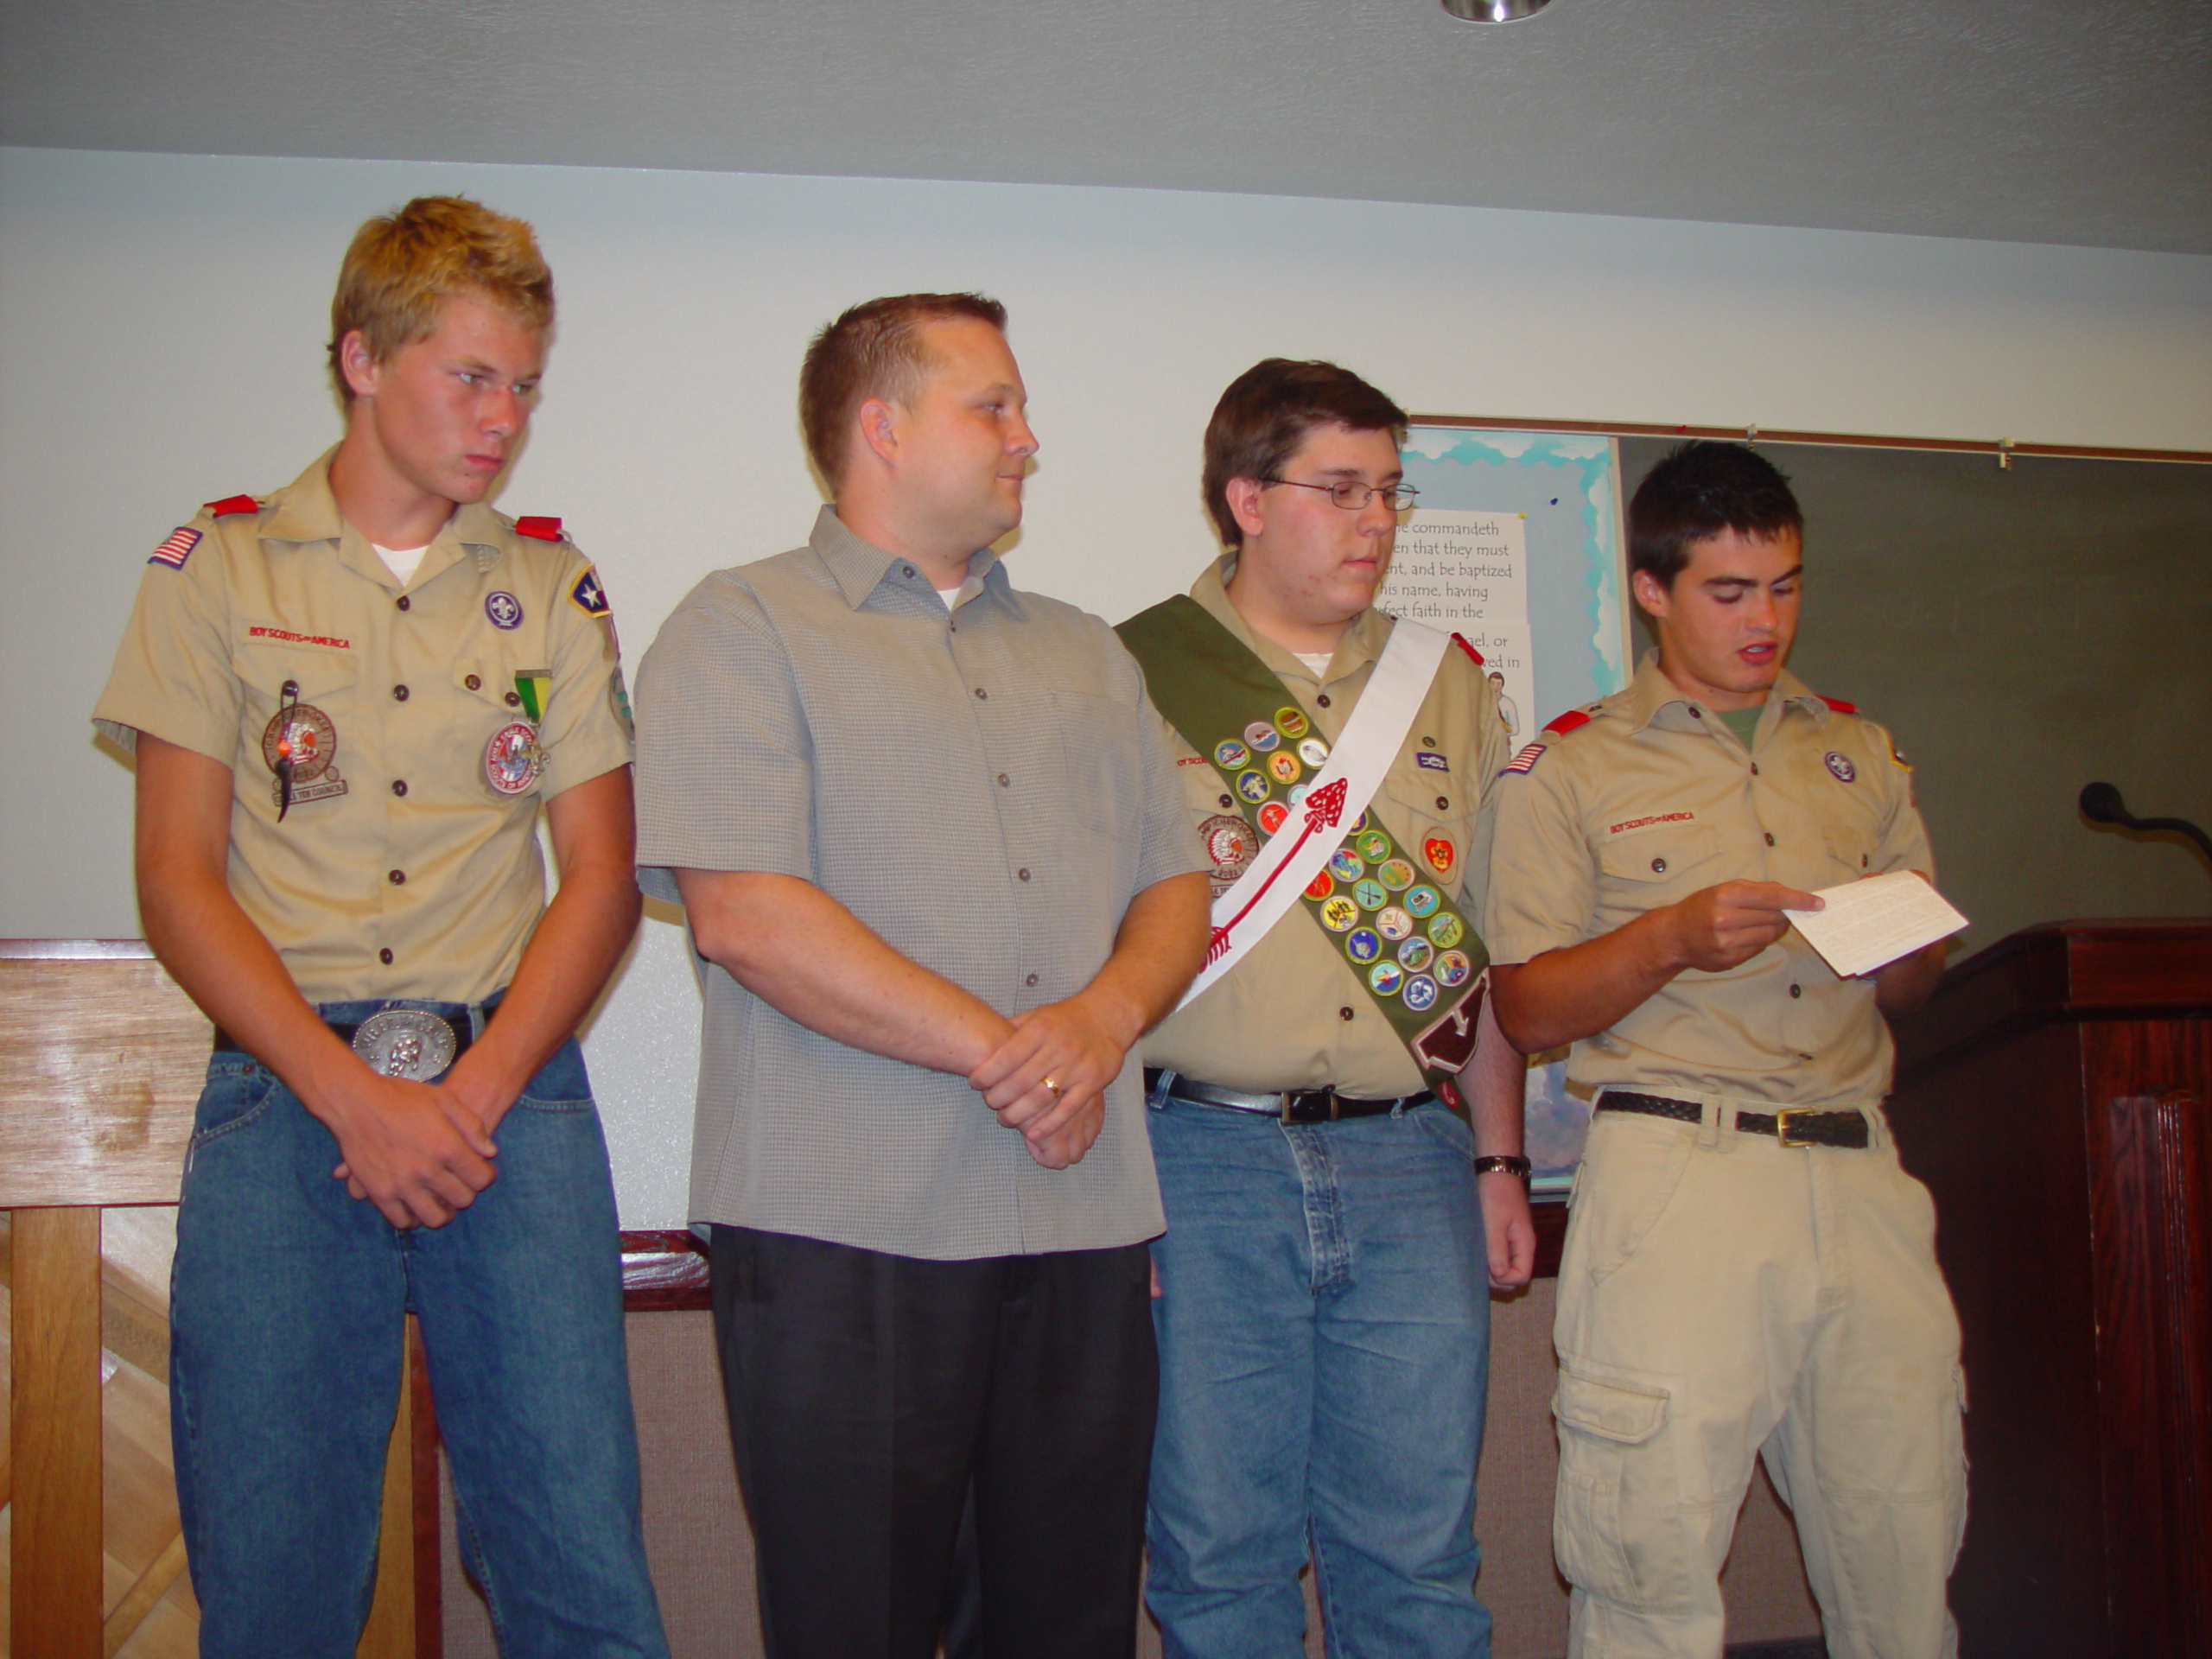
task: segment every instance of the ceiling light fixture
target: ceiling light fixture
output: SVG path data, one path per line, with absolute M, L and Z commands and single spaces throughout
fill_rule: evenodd
M 1478 23 L 1504 23 L 1529 17 L 1544 9 L 1550 0 L 1441 0 L 1442 8 L 1454 18 Z

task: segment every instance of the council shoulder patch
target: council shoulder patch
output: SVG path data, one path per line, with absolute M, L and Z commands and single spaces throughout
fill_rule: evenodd
M 514 519 L 513 527 L 517 534 L 531 538 L 557 543 L 564 539 L 562 519 L 557 517 L 526 516 Z
M 569 596 L 573 604 L 589 615 L 604 618 L 610 614 L 611 607 L 594 569 L 587 569 L 574 585 Z

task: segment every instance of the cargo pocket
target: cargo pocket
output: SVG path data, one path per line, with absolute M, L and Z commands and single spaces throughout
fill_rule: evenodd
M 1688 1521 L 1680 1497 L 1668 1392 L 1659 1387 L 1594 1378 L 1561 1366 L 1553 1405 L 1560 1449 L 1553 1534 L 1558 1566 L 1566 1578 L 1589 1593 L 1627 1607 L 1656 1612 L 1688 1611 L 1692 1582 Z

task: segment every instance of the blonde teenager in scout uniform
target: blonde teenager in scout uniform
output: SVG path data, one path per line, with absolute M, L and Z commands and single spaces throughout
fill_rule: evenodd
M 1268 359 L 1227 389 L 1205 434 L 1205 498 L 1230 553 L 1190 592 L 1122 626 L 1167 722 L 1191 817 L 1215 863 L 1216 975 L 1145 1041 L 1153 1141 L 1168 1224 L 1155 1248 L 1162 1392 L 1148 1510 L 1149 1600 L 1171 1656 L 1298 1653 L 1310 1537 L 1333 1651 L 1463 1657 L 1489 1653 L 1491 1618 L 1475 1593 L 1474 1482 L 1483 1423 L 1489 1287 L 1525 1283 L 1534 1259 L 1521 1128 L 1522 1065 L 1482 1009 L 1478 809 L 1507 753 L 1494 693 L 1471 651 L 1442 638 L 1382 745 L 1380 787 L 1345 806 L 1305 894 L 1253 944 L 1240 945 L 1247 873 L 1300 835 L 1350 722 L 1381 697 L 1393 641 L 1421 631 L 1371 608 L 1406 503 L 1398 451 L 1406 416 L 1375 388 L 1333 365 Z M 1447 1060 L 1413 1052 L 1449 1010 L 1462 1022 Z
M 1894 1052 L 1885 1020 L 1918 1006 L 1941 972 L 1941 944 L 1842 980 L 1789 926 L 1782 907 L 1816 906 L 1810 891 L 1888 871 L 1934 868 L 1905 768 L 1883 729 L 1783 672 L 1798 618 L 1802 519 L 1782 475 L 1741 445 L 1689 443 L 1653 469 L 1630 507 L 1631 583 L 1659 641 L 1625 691 L 1555 721 L 1512 761 L 1497 798 L 1490 914 L 1499 1020 L 1527 1051 L 1574 1043 L 1570 1077 L 1598 1094 L 1559 1279 L 1557 1559 L 1572 1587 L 1573 1655 L 1719 1656 L 1725 1618 L 1717 1581 L 1758 1451 L 1793 1511 L 1831 1654 L 1840 1659 L 1931 1659 L 1955 1649 L 1944 1588 L 1965 1517 L 1958 1326 L 1934 1258 L 1929 1197 L 1900 1169 L 1881 1112 Z
M 400 1382 L 402 1313 L 418 1313 L 473 1561 L 508 1654 L 665 1655 L 639 1532 L 636 1452 L 623 1350 L 617 1225 L 606 1153 L 574 1028 L 635 927 L 628 717 L 607 604 L 593 569 L 550 519 L 508 519 L 482 505 L 519 445 L 534 401 L 552 315 L 551 281 L 528 226 L 461 200 L 425 198 L 363 226 L 347 255 L 334 302 L 331 363 L 346 405 L 343 440 L 283 490 L 214 501 L 155 550 L 95 722 L 137 756 L 137 880 L 144 928 L 159 957 L 219 1028 L 184 1180 L 173 1288 L 172 1436 L 203 1656 L 350 1654 L 370 1602 L 385 1450 Z M 543 804 L 563 880 L 549 906 L 535 831 Z

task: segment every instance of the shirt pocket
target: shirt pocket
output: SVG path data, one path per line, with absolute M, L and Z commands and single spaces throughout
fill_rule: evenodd
M 1051 691 L 1065 775 L 1061 797 L 1072 828 L 1111 844 L 1132 860 L 1143 838 L 1142 810 L 1147 785 L 1140 721 L 1154 718 L 1146 707 L 1055 687 Z
M 1599 861 L 1603 899 L 1615 908 L 1637 914 L 1671 904 L 1719 880 L 1719 841 L 1715 830 L 1700 824 L 1668 826 L 1619 837 L 1599 846 Z
M 450 704 L 454 716 L 448 741 L 473 771 L 476 792 L 501 801 L 534 796 L 538 792 L 545 757 L 537 735 L 538 721 L 531 716 L 517 684 L 517 670 L 499 662 L 463 659 L 452 671 Z M 550 677 L 540 682 L 539 697 L 550 696 Z
M 1821 841 L 1831 868 L 1845 880 L 1854 880 L 1870 874 L 1872 856 L 1876 848 L 1876 836 L 1871 827 L 1854 825 L 1831 825 L 1821 828 Z M 1838 877 L 1832 875 L 1830 884 Z
M 342 793 L 347 744 L 362 737 L 357 724 L 359 666 L 350 652 L 249 641 L 233 647 L 232 665 L 243 689 L 238 766 L 242 772 L 257 772 L 275 789 L 280 744 L 289 742 L 295 803 Z
M 1405 825 L 1405 854 L 1413 861 L 1422 880 L 1440 882 L 1448 899 L 1456 894 L 1467 877 L 1466 861 L 1471 853 L 1478 804 L 1468 781 L 1449 772 L 1420 769 L 1407 764 L 1387 775 L 1380 793 L 1389 804 L 1393 825 Z

